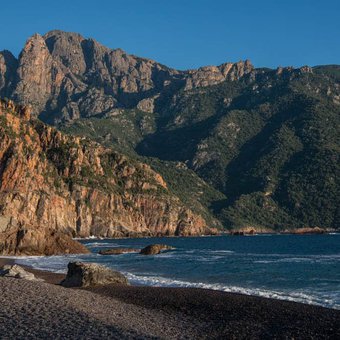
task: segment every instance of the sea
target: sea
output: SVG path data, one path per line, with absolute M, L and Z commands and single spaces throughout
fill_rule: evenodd
M 94 239 L 80 240 L 90 250 L 92 254 L 43 257 L 34 257 L 16 258 L 17 263 L 31 266 L 35 268 L 60 273 L 66 273 L 68 261 L 82 261 L 99 263 L 124 273 L 132 284 L 137 285 L 176 287 L 192 287 L 217 290 L 292 301 L 322 306 L 336 309 L 340 309 L 340 234 L 310 235 L 268 235 L 236 236 L 186 237 L 122 239 Z M 98 250 L 118 247 L 141 248 L 153 243 L 162 243 L 176 248 L 155 256 L 144 256 L 137 253 L 129 253 L 121 255 L 102 256 L 98 254 Z

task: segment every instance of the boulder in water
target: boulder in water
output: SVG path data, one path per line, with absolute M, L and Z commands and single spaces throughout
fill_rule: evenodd
M 147 255 L 154 255 L 159 254 L 164 250 L 169 250 L 176 249 L 172 247 L 167 245 L 161 244 L 152 244 L 154 245 L 149 245 L 141 250 L 140 253 L 140 254 Z
M 127 253 L 138 252 L 141 250 L 134 248 L 113 248 L 111 249 L 104 249 L 99 251 L 99 254 L 102 255 L 119 255 Z
M 128 284 L 127 278 L 122 274 L 116 271 L 114 271 L 104 266 L 93 263 L 71 262 L 68 265 L 68 272 L 66 277 L 61 283 L 62 286 L 67 287 L 88 287 L 100 285 L 115 284 Z

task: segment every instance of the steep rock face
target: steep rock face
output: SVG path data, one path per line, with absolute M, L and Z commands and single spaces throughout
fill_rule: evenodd
M 54 250 L 42 250 L 44 237 L 48 234 L 56 238 L 65 235 L 83 237 L 93 235 L 107 237 L 150 235 L 193 235 L 209 233 L 204 219 L 183 205 L 178 198 L 170 194 L 162 177 L 145 164 L 134 161 L 90 141 L 76 137 L 67 136 L 31 118 L 29 109 L 16 107 L 12 102 L 2 102 L 0 113 L 1 124 L 0 129 L 0 240 L 2 253 L 50 253 Z
M 17 67 L 17 61 L 15 57 L 8 51 L 4 51 L 0 52 L 0 96 L 3 97 L 9 97 L 12 93 L 15 82 L 15 74 Z
M 53 61 L 43 38 L 38 34 L 36 34 L 28 40 L 20 56 L 17 72 L 18 81 L 13 95 L 15 100 L 23 104 L 30 104 L 34 106 L 36 110 L 40 111 L 44 109 L 44 102 L 46 102 L 51 94 L 52 90 L 52 80 L 53 66 Z
M 33 112 L 47 122 L 54 123 L 73 121 L 81 117 L 106 116 L 115 115 L 117 108 L 138 108 L 143 111 L 150 112 L 157 112 L 157 103 L 182 88 L 188 90 L 198 87 L 204 87 L 222 82 L 227 79 L 235 80 L 252 71 L 253 68 L 249 61 L 223 64 L 217 67 L 211 66 L 189 71 L 179 71 L 167 67 L 152 60 L 129 55 L 120 49 L 111 50 L 92 39 L 86 39 L 78 34 L 55 30 L 43 35 L 36 34 L 27 40 L 26 44 L 19 57 L 18 61 L 6 52 L 0 52 L 0 91 L 7 96 L 13 98 L 17 103 L 25 105 L 30 104 L 33 108 Z

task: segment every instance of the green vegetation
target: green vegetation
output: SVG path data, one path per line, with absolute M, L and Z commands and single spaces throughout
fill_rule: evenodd
M 225 195 L 209 185 L 203 180 L 193 171 L 187 168 L 185 164 L 180 162 L 160 161 L 158 158 L 144 157 L 140 160 L 150 165 L 156 172 L 160 173 L 166 182 L 170 191 L 179 198 L 182 202 L 188 206 L 194 211 L 202 215 L 206 220 L 210 226 L 220 227 L 220 224 L 214 215 L 214 212 L 219 204 L 226 199 Z
M 163 176 L 172 192 L 211 221 L 216 217 L 228 228 L 234 228 L 252 226 L 282 230 L 296 227 L 313 226 L 340 228 L 339 203 L 340 192 L 339 179 L 339 157 L 340 65 L 316 66 L 312 73 L 296 70 L 285 70 L 280 74 L 265 68 L 253 79 L 245 77 L 238 81 L 227 81 L 218 85 L 186 91 L 180 90 L 175 95 L 164 99 L 156 114 L 145 113 L 137 110 L 122 110 L 118 116 L 100 119 L 80 119 L 70 125 L 60 127 L 64 131 L 89 137 L 104 145 L 110 146 L 148 164 Z
M 140 111 L 136 109 L 137 110 L 120 110 L 116 116 L 105 118 L 84 118 L 77 120 L 71 124 L 63 124 L 58 127 L 62 131 L 68 134 L 75 135 L 85 136 L 98 142 L 106 146 L 112 147 L 116 150 L 129 155 L 136 145 L 142 140 L 145 135 L 152 133 L 155 129 L 155 119 L 154 115 Z

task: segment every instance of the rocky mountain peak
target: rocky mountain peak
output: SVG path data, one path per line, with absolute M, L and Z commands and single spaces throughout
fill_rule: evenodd
M 46 44 L 53 59 L 59 62 L 60 64 L 65 66 L 70 71 L 75 74 L 83 74 L 86 69 L 86 63 L 84 59 L 83 50 L 82 45 L 85 40 L 80 34 L 66 32 L 55 30 L 48 33 L 44 35 L 44 39 Z
M 20 55 L 18 64 L 10 57 L 0 56 L 0 93 L 5 95 L 24 105 L 31 104 L 34 112 L 45 121 L 55 124 L 74 120 L 83 117 L 107 116 L 114 115 L 118 108 L 136 108 L 152 112 L 159 111 L 158 103 L 170 96 L 176 91 L 182 88 L 186 90 L 218 84 L 226 80 L 234 81 L 251 72 L 254 68 L 249 60 L 232 63 L 226 63 L 219 66 L 208 66 L 188 71 L 178 71 L 167 67 L 152 60 L 131 55 L 120 49 L 110 49 L 102 45 L 93 39 L 87 39 L 77 33 L 66 32 L 59 30 L 54 30 L 43 35 L 35 34 L 28 39 Z
M 14 92 L 12 96 L 15 100 L 24 105 L 29 104 L 33 105 L 36 111 L 40 111 L 44 109 L 44 105 L 51 93 L 52 73 L 53 60 L 50 54 L 44 39 L 40 34 L 35 34 L 28 39 L 19 57 L 18 66 L 16 73 L 17 82 Z
M 46 47 L 45 41 L 43 37 L 38 33 L 35 33 L 35 34 L 28 38 L 23 49 L 22 53 L 35 52 L 40 49 L 45 49 Z

